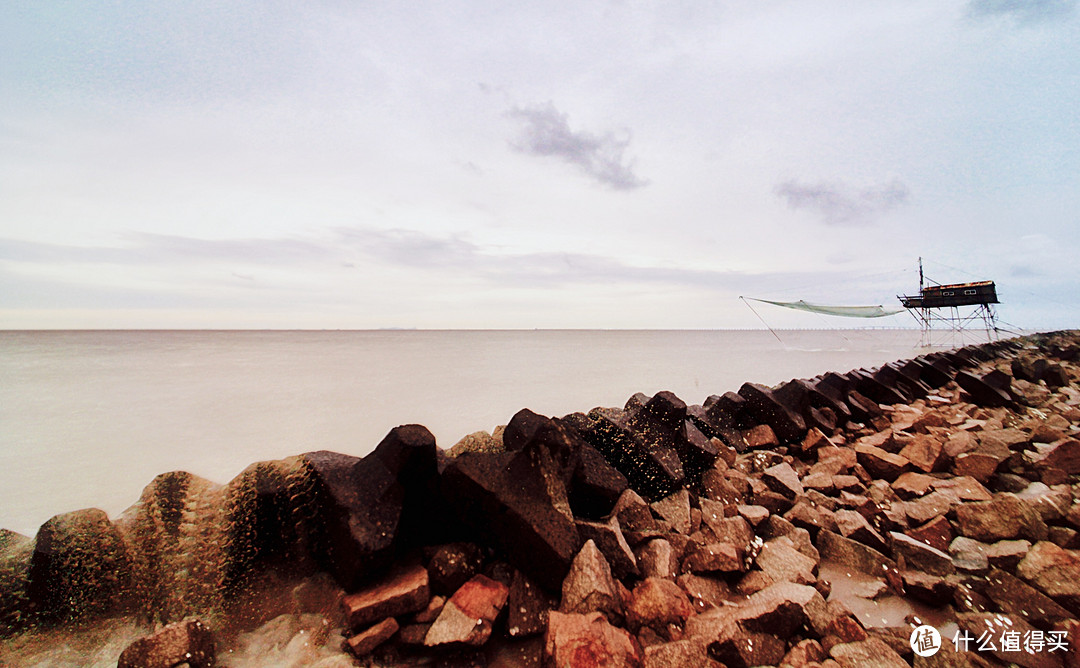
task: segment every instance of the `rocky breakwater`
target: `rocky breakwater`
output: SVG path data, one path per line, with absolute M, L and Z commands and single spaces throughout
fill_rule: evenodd
M 1064 331 L 932 354 L 875 368 L 795 380 L 771 388 L 751 383 L 691 407 L 669 392 L 631 397 L 626 405 L 553 418 L 522 410 L 494 434 L 476 433 L 444 452 L 421 425 L 399 426 L 364 458 L 322 451 L 255 465 L 223 487 L 181 472 L 158 476 L 133 507 L 114 521 L 95 509 L 54 517 L 32 538 L 7 533 L 0 537 L 0 625 L 10 644 L 23 633 L 120 616 L 162 629 L 131 645 L 119 659 L 119 666 L 228 665 L 238 630 L 268 623 L 329 651 L 316 665 L 699 666 L 1080 665 L 1080 335 Z M 926 623 L 941 631 L 943 648 L 931 657 L 916 656 L 909 641 L 914 628 Z M 344 633 L 339 643 L 325 630 L 336 626 Z M 951 640 L 971 636 L 959 652 Z

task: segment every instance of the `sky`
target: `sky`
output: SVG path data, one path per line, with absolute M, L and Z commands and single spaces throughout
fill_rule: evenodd
M 1076 327 L 1080 324 L 1080 14 L 1077 0 L 763 0 L 752 2 L 371 2 L 0 1 L 0 328 L 669 328 L 915 326 L 910 315 L 852 321 L 744 303 L 739 296 L 847 305 L 886 304 L 918 290 L 918 257 L 934 282 L 997 281 L 1002 322 L 1028 330 Z

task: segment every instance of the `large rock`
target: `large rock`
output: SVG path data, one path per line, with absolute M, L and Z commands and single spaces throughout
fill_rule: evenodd
M 861 444 L 856 446 L 855 450 L 859 463 L 875 478 L 883 479 L 889 482 L 895 481 L 902 473 L 909 469 L 911 463 L 905 458 L 872 445 Z
M 655 500 L 665 497 L 683 487 L 686 479 L 683 465 L 676 451 L 660 442 L 649 442 L 627 424 L 627 417 L 623 414 L 614 414 L 603 409 L 595 409 L 589 413 L 590 427 L 585 434 L 586 440 L 594 447 L 616 468 L 625 476 L 631 488 L 648 499 Z
M 781 582 L 768 587 L 750 596 L 744 604 L 738 608 L 735 614 L 741 625 L 748 630 L 769 633 L 783 638 L 788 637 L 802 630 L 814 635 L 819 635 L 830 618 L 824 598 L 814 587 L 788 582 Z
M 996 494 L 990 501 L 961 504 L 955 507 L 957 529 L 960 534 L 984 542 L 991 542 L 1022 537 L 1034 540 L 1043 540 L 1047 534 L 1047 528 L 1040 515 L 1027 504 L 1012 494 Z
M 967 371 L 959 371 L 955 377 L 956 382 L 971 396 L 973 403 L 985 407 L 1003 407 L 1012 405 L 1012 397 L 1005 391 L 991 383 L 986 382 L 983 378 Z
M 1074 617 L 1071 613 L 1042 593 L 1006 572 L 995 568 L 988 574 L 984 594 L 996 603 L 1002 612 L 1024 618 L 1029 623 L 1040 628 L 1049 628 L 1053 623 Z
M 626 620 L 629 628 L 636 631 L 646 626 L 663 635 L 667 633 L 667 629 L 672 625 L 681 629 L 693 613 L 693 609 L 687 596 L 674 581 L 661 578 L 647 578 L 634 587 L 626 608 Z
M 834 645 L 830 650 L 830 655 L 842 668 L 905 668 L 909 664 L 887 644 L 879 638 L 871 637 L 861 641 Z
M 756 565 L 774 582 L 792 582 L 805 585 L 813 585 L 816 580 L 815 573 L 818 565 L 816 561 L 783 542 L 783 538 L 764 543 L 756 559 Z
M 1064 549 L 1048 541 L 1043 541 L 1035 544 L 1017 566 L 1017 575 L 1070 609 L 1075 613 L 1080 612 L 1080 558 L 1076 552 Z
M 120 656 L 117 664 L 118 668 L 173 668 L 182 664 L 193 668 L 209 668 L 215 665 L 215 646 L 213 635 L 207 627 L 199 620 L 189 620 L 168 625 L 151 635 L 136 641 L 127 647 Z
M 533 459 L 528 449 L 496 454 L 466 453 L 453 460 L 442 473 L 443 493 L 461 521 L 474 531 L 477 540 L 483 540 L 502 550 L 513 565 L 550 590 L 558 589 L 582 543 L 568 508 L 564 485 L 558 470 L 546 465 L 542 458 Z
M 890 531 L 890 536 L 893 552 L 898 561 L 903 558 L 908 568 L 910 568 L 934 575 L 947 576 L 955 573 L 955 567 L 949 554 L 904 534 Z
M 385 570 L 392 562 L 405 492 L 392 472 L 376 457 L 369 455 L 363 459 L 327 451 L 320 451 L 301 455 L 301 464 L 310 483 L 309 492 L 318 514 L 318 521 L 313 523 L 319 533 L 311 537 L 312 551 L 322 567 L 333 575 L 344 590 L 353 591 Z
M 602 666 L 635 668 L 642 665 L 642 653 L 636 641 L 626 630 L 610 625 L 601 613 L 581 614 L 566 614 L 553 611 L 550 615 L 545 641 L 545 657 L 550 665 L 579 667 Z
M 627 423 L 630 428 L 638 432 L 649 447 L 673 450 L 679 456 L 687 481 L 696 482 L 704 471 L 711 467 L 718 454 L 717 449 L 701 431 L 690 421 L 686 404 L 670 391 L 661 391 L 656 394 L 640 409 L 633 413 Z
M 798 442 L 806 435 L 808 427 L 799 406 L 790 401 L 791 396 L 779 397 L 769 388 L 755 383 L 744 383 L 738 392 L 746 401 L 746 411 L 756 422 L 769 425 L 781 440 L 789 442 Z
M 886 573 L 897 570 L 896 563 L 885 555 L 857 541 L 849 539 L 829 531 L 819 531 L 817 538 L 816 545 L 820 552 L 822 559 L 830 561 L 876 577 L 884 577 Z
M 546 631 L 549 611 L 553 606 L 551 600 L 546 593 L 526 576 L 519 571 L 515 570 L 510 585 L 508 597 L 507 633 L 512 637 L 525 637 L 537 635 Z
M 132 572 L 131 557 L 119 532 L 100 509 L 86 509 L 55 516 L 43 524 L 37 533 L 30 561 L 26 587 L 27 609 L 22 612 L 29 617 L 49 621 L 70 620 L 117 610 L 130 592 Z

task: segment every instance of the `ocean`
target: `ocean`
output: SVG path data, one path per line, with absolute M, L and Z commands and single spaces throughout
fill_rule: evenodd
M 392 427 L 413 422 L 427 426 L 445 449 L 467 434 L 505 424 L 521 407 L 554 417 L 599 406 L 622 406 L 632 394 L 670 390 L 688 403 L 701 403 L 708 395 L 737 390 L 746 381 L 772 385 L 793 378 L 871 366 L 920 354 L 916 329 L 779 331 L 751 330 L 571 330 L 185 331 L 0 331 L 0 526 L 30 536 L 54 514 L 97 506 L 113 517 L 131 505 L 156 474 L 182 469 L 219 483 L 227 482 L 251 463 L 325 449 L 356 455 L 369 453 Z

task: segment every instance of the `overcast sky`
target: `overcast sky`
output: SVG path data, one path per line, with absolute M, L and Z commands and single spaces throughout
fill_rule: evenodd
M 918 289 L 917 257 L 935 281 L 997 280 L 1003 320 L 1032 330 L 1080 326 L 1080 11 L 1075 0 L 858 0 L 719 2 L 275 2 L 9 2 L 0 4 L 0 328 L 162 327 L 325 328 L 710 328 L 762 326 L 739 295 L 840 304 L 896 304 L 895 295 Z M 764 306 L 758 311 L 775 326 L 841 326 L 848 322 Z M 904 314 L 865 324 L 911 326 Z

